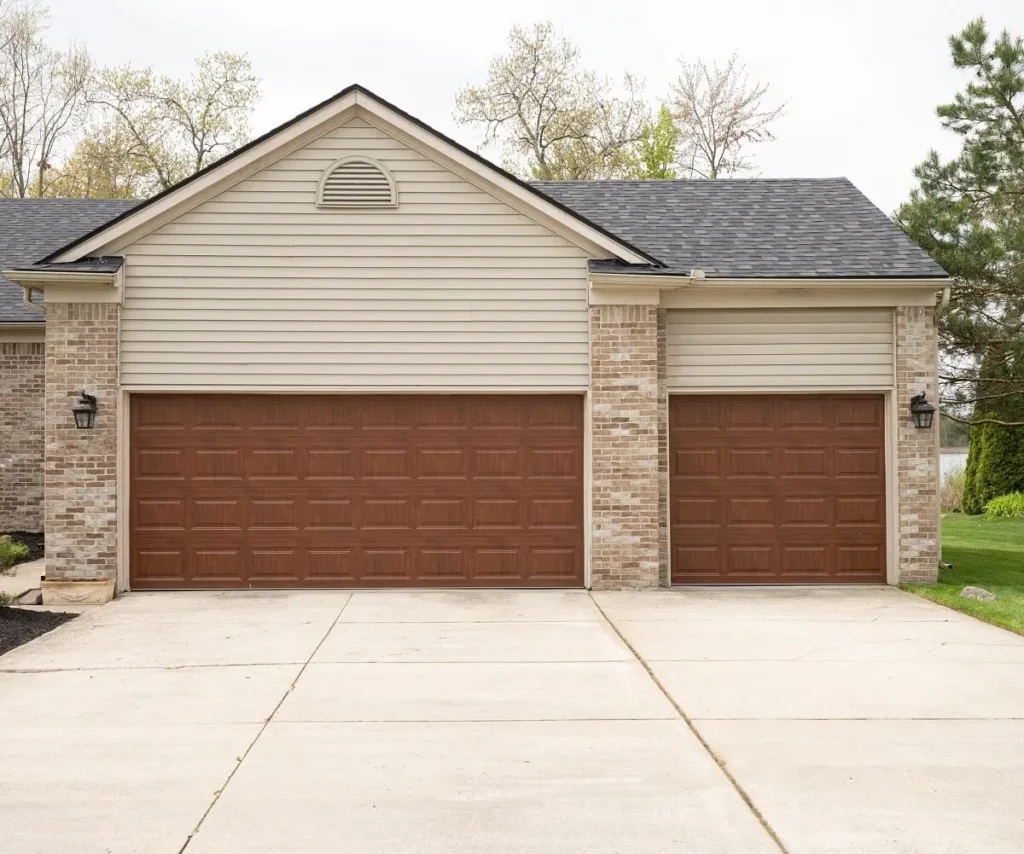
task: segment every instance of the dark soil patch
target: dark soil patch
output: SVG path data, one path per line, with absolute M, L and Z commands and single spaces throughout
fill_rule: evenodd
M 12 531 L 8 532 L 0 532 L 0 535 L 6 534 L 15 542 L 28 546 L 29 552 L 27 556 L 17 561 L 16 564 L 32 561 L 44 557 L 45 552 L 44 541 L 44 534 L 19 531 Z
M 45 611 L 32 611 L 18 608 L 0 607 L 0 655 L 52 630 L 62 624 L 74 618 L 77 614 Z

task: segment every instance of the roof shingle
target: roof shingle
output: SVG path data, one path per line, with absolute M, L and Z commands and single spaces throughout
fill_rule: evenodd
M 708 277 L 763 278 L 901 278 L 946 277 L 946 273 L 845 178 L 827 179 L 754 179 L 646 181 L 535 181 L 534 187 L 661 260 L 667 268 L 655 272 L 688 275 L 695 269 L 703 269 Z M 619 265 L 620 271 L 644 271 Z
M 56 249 L 110 219 L 139 204 L 138 200 L 74 199 L 0 199 L 0 270 L 32 264 Z M 44 319 L 40 313 L 24 306 L 21 289 L 0 275 L 0 322 L 40 323 Z

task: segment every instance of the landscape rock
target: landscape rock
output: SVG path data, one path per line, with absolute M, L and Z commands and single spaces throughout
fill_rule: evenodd
M 975 586 L 965 586 L 959 595 L 962 598 L 972 599 L 980 601 L 997 601 L 997 596 L 989 591 Z

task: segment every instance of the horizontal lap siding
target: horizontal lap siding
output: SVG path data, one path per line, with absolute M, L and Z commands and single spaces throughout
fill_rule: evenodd
M 585 252 L 359 118 L 335 130 L 139 240 L 126 250 L 126 293 L 122 319 L 122 370 L 124 385 L 152 387 L 553 388 L 584 388 L 588 381 L 588 337 Z M 314 204 L 315 188 L 324 168 L 353 153 L 375 157 L 391 170 L 398 186 L 399 208 L 375 211 L 318 210 Z
M 721 389 L 790 389 L 889 388 L 893 382 L 893 322 L 891 309 L 840 309 L 822 310 L 672 310 L 667 314 L 667 370 L 669 390 L 690 391 Z

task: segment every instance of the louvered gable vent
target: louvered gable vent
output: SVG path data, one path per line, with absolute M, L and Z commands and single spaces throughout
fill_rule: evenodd
M 396 185 L 390 173 L 377 161 L 364 157 L 348 157 L 334 163 L 326 170 L 319 183 L 317 193 L 317 205 L 323 207 L 358 208 L 396 207 L 398 203 Z

